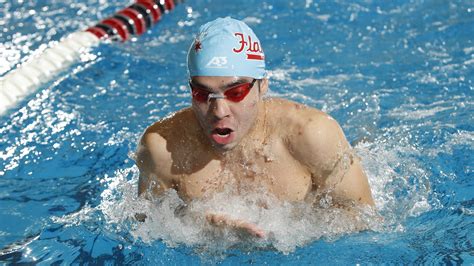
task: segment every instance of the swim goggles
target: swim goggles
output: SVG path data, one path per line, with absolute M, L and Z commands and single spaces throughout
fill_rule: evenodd
M 239 102 L 243 100 L 247 96 L 257 79 L 253 79 L 251 82 L 238 84 L 234 86 L 227 88 L 223 95 L 217 93 L 213 93 L 207 90 L 192 83 L 192 81 L 188 82 L 191 89 L 193 99 L 198 102 L 203 103 L 211 100 L 212 99 L 225 99 L 229 100 L 233 102 Z

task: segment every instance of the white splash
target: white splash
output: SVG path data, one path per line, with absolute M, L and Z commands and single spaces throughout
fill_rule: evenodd
M 196 200 L 186 204 L 173 189 L 155 199 L 147 200 L 137 197 L 137 187 L 139 172 L 136 166 L 117 170 L 113 175 L 103 177 L 100 182 L 104 187 L 99 205 L 93 208 L 86 206 L 76 213 L 53 218 L 54 222 L 71 226 L 75 226 L 92 223 L 98 224 L 106 231 L 122 240 L 124 235 L 128 235 L 125 239 L 142 245 L 152 245 L 157 241 L 161 241 L 172 247 L 183 245 L 194 248 L 201 254 L 225 254 L 228 250 L 237 249 L 243 250 L 272 249 L 287 254 L 318 239 L 333 241 L 343 235 L 355 233 L 363 226 L 375 231 L 396 231 L 403 230 L 403 221 L 410 216 L 416 216 L 432 208 L 428 201 L 429 189 L 427 174 L 417 163 L 408 164 L 406 156 L 413 154 L 416 150 L 401 147 L 392 147 L 381 139 L 373 142 L 361 142 L 354 148 L 361 158 L 369 179 L 376 204 L 377 213 L 368 209 L 361 209 L 356 216 L 345 210 L 330 207 L 331 197 L 324 197 L 320 200 L 310 200 L 298 203 L 281 202 L 263 191 L 236 195 L 230 187 L 206 200 Z M 240 219 L 253 223 L 267 233 L 263 239 L 253 237 L 243 232 L 224 228 L 218 228 L 209 224 L 205 218 L 206 213 L 224 214 L 235 219 Z M 136 219 L 137 214 L 144 214 L 147 218 L 141 222 Z M 407 164 L 400 171 L 401 163 Z M 404 192 L 402 199 L 398 193 Z
M 343 235 L 355 232 L 363 225 L 367 225 L 372 230 L 384 230 L 382 221 L 372 210 L 360 210 L 359 218 L 354 218 L 353 214 L 344 210 L 322 206 L 317 202 L 307 202 L 295 203 L 281 202 L 266 193 L 249 193 L 237 196 L 228 189 L 216 194 L 212 198 L 205 200 L 196 200 L 187 204 L 181 200 L 173 189 L 158 198 L 151 201 L 138 198 L 136 194 L 137 190 L 138 169 L 132 168 L 118 171 L 114 177 L 107 177 L 102 180 L 106 187 L 102 195 L 102 202 L 97 209 L 101 211 L 107 223 L 107 228 L 113 232 L 129 232 L 135 241 L 151 244 L 159 239 L 171 247 L 179 245 L 184 245 L 193 247 L 204 253 L 223 253 L 227 250 L 236 248 L 244 250 L 258 248 L 266 248 L 275 249 L 284 253 L 288 253 L 317 239 L 333 240 Z M 253 223 L 266 232 L 265 238 L 259 239 L 239 231 L 214 227 L 208 223 L 204 217 L 206 213 L 218 213 Z M 146 214 L 145 222 L 138 222 L 134 218 L 137 213 Z M 128 182 L 126 176 L 132 177 Z

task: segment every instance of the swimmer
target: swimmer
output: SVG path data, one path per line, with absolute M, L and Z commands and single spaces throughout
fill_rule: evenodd
M 230 185 L 237 194 L 251 190 L 259 191 L 263 188 L 281 201 L 306 201 L 315 195 L 331 195 L 333 207 L 346 208 L 353 206 L 374 206 L 367 178 L 358 159 L 353 152 L 339 124 L 327 114 L 321 111 L 289 100 L 265 97 L 269 84 L 265 68 L 265 56 L 260 41 L 251 29 L 243 22 L 228 17 L 214 20 L 202 26 L 189 48 L 187 60 L 189 76 L 188 82 L 192 105 L 150 126 L 142 136 L 137 153 L 136 163 L 140 170 L 138 194 L 147 198 L 154 198 L 169 189 L 174 189 L 184 201 L 209 198 Z M 257 237 L 265 237 L 264 231 L 248 221 L 233 219 L 228 214 L 207 212 L 201 215 L 213 226 L 236 228 Z

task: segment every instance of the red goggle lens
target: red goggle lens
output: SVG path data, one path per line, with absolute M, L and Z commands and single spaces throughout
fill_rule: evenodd
M 256 80 L 255 78 L 252 82 L 239 84 L 235 86 L 228 88 L 224 93 L 225 98 L 233 102 L 240 102 L 248 95 Z M 199 102 L 207 102 L 211 92 L 210 92 L 195 85 L 190 82 L 190 86 L 192 91 L 192 95 L 193 99 Z

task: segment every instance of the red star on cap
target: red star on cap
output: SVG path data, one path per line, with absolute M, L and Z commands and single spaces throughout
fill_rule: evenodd
M 202 48 L 202 45 L 200 41 L 198 39 L 197 41 L 196 39 L 194 48 L 196 53 L 200 51 L 199 50 L 203 49 Z

